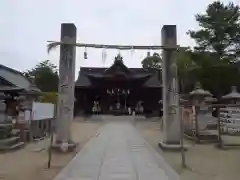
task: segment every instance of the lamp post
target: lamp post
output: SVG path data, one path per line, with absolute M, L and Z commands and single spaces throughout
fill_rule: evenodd
M 212 94 L 210 92 L 203 89 L 202 88 L 200 82 L 197 82 L 195 85 L 195 86 L 194 90 L 189 93 L 192 100 L 193 105 L 194 103 L 195 109 L 195 121 L 196 137 L 198 142 L 200 140 L 199 131 L 198 115 L 200 108 L 201 104 L 203 104 L 206 96 L 207 97 L 212 96 Z

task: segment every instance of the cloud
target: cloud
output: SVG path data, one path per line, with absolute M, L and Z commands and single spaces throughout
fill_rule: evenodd
M 102 1 L 94 0 L 43 0 L 39 1 L 27 0 L 6 0 L 1 2 L 0 11 L 0 24 L 1 22 L 0 35 L 1 41 L 5 43 L 0 43 L 0 55 L 1 63 L 11 67 L 24 70 L 32 67 L 38 62 L 42 60 L 49 59 L 56 64 L 58 64 L 59 58 L 59 50 L 53 51 L 49 56 L 46 51 L 47 40 L 59 40 L 60 36 L 60 24 L 63 22 L 72 22 L 76 24 L 78 35 L 78 41 L 88 43 L 136 44 L 148 44 L 146 45 L 160 44 L 160 33 L 162 25 L 167 24 L 176 24 L 178 31 L 178 43 L 181 45 L 193 45 L 193 41 L 186 35 L 186 31 L 193 28 L 198 28 L 193 15 L 199 12 L 203 12 L 211 0 L 138 0 L 100 0 Z M 83 60 L 83 55 L 84 49 L 77 49 L 77 59 L 76 68 L 79 69 L 79 66 L 103 66 L 100 50 L 88 49 L 89 60 Z M 128 52 L 121 52 L 124 56 L 124 62 L 129 66 L 140 67 L 141 58 L 146 55 L 146 51 L 136 51 L 133 56 Z M 107 57 L 106 67 L 112 63 L 117 51 L 107 51 Z M 240 4 L 239 0 L 235 0 L 236 3 Z

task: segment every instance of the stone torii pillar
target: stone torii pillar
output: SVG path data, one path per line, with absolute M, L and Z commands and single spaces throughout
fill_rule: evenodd
M 70 44 L 65 44 L 60 45 L 60 51 L 59 72 L 59 76 L 58 99 L 57 115 L 56 126 L 56 139 L 55 146 L 59 148 L 64 151 L 70 150 L 76 147 L 71 138 L 70 126 L 73 119 L 74 102 L 75 76 L 75 61 L 76 47 L 73 45 L 68 45 L 71 44 L 75 44 L 76 40 L 77 30 L 75 25 L 71 23 L 62 23 L 61 26 L 61 42 L 65 42 Z
M 163 87 L 163 135 L 164 133 L 163 141 L 159 143 L 159 146 L 164 149 L 173 149 L 180 148 L 180 140 L 181 136 L 180 131 L 179 105 L 178 83 L 177 72 L 177 68 L 175 59 L 174 55 L 177 50 L 171 49 L 163 49 L 163 55 L 162 53 L 163 59 L 162 75 Z M 176 25 L 164 25 L 161 32 L 162 40 L 162 45 L 164 46 L 175 47 L 177 44 L 177 40 Z

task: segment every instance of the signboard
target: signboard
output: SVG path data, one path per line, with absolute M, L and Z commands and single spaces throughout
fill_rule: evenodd
M 35 102 L 33 103 L 32 112 L 32 120 L 39 120 L 50 119 L 54 117 L 54 104 L 49 103 L 45 103 Z
M 232 107 L 228 108 L 221 108 L 220 111 L 220 120 L 221 130 L 225 133 L 233 134 L 235 133 L 239 133 L 240 131 L 240 109 L 236 107 Z

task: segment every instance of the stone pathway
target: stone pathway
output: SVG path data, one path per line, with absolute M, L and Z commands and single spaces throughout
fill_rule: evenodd
M 176 173 L 164 160 L 138 133 L 134 126 L 130 123 L 126 121 L 122 122 L 118 121 L 108 122 L 108 123 L 100 129 L 96 136 L 90 140 L 74 158 L 58 175 L 54 180 L 180 180 Z

